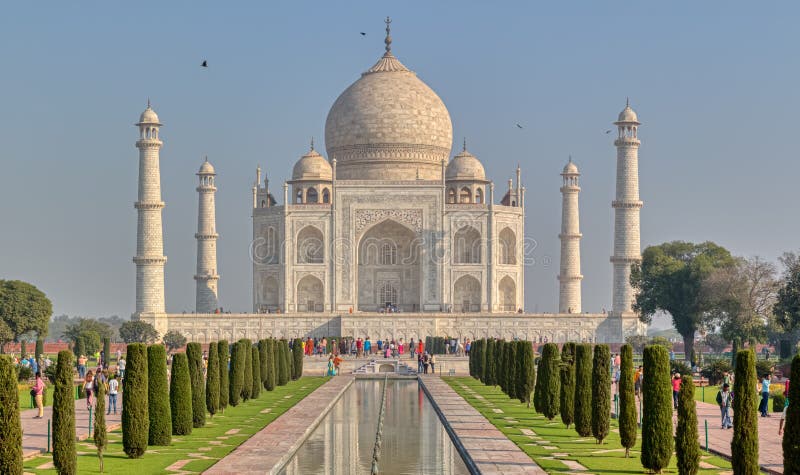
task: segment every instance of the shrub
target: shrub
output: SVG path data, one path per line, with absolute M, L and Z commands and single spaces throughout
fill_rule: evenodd
M 785 396 L 782 394 L 776 394 L 772 396 L 773 405 L 772 408 L 772 412 L 777 413 L 783 411 L 785 403 Z
M 167 378 L 166 353 L 165 347 L 159 343 L 148 347 L 148 405 L 149 421 L 148 444 L 154 446 L 167 446 L 171 444 L 172 422 L 169 398 L 169 391 Z
M 269 339 L 264 341 L 266 350 L 265 354 L 266 362 L 266 378 L 264 381 L 265 390 L 272 391 L 275 389 L 277 376 L 276 375 L 275 344 L 275 339 Z
M 16 371 L 10 357 L 0 354 L 0 435 L 0 473 L 21 475 L 23 471 L 22 444 L 22 434 L 19 407 Z
M 220 367 L 218 355 L 218 345 L 213 341 L 209 346 L 206 385 L 206 408 L 212 417 L 219 411 L 220 388 Z
M 276 357 L 278 365 L 277 370 L 277 386 L 283 386 L 287 384 L 289 376 L 288 359 L 286 355 L 288 348 L 285 340 L 281 339 L 276 342 Z
M 206 407 L 205 409 L 205 383 L 203 373 L 203 368 L 202 349 L 200 343 L 192 342 L 187 344 L 186 348 L 191 386 L 192 415 L 193 427 L 196 428 L 203 427 L 205 424 Z
M 487 364 L 486 355 L 488 344 L 487 339 L 481 339 L 480 342 L 478 361 L 479 371 L 479 380 L 485 384 L 486 378 L 486 366 Z
M 757 394 L 753 389 L 753 382 L 757 380 L 755 360 L 755 353 L 749 349 L 738 351 L 736 358 L 736 368 L 734 382 L 734 392 L 733 409 L 734 415 L 733 426 L 733 438 L 731 444 L 731 451 L 732 455 L 731 462 L 735 474 L 756 474 L 760 472 L 758 461 L 758 445 Z M 785 473 L 794 473 L 788 470 L 784 467 Z M 792 423 L 788 419 L 786 423 Z
M 75 439 L 75 404 L 73 380 L 73 356 L 68 350 L 59 351 L 57 363 L 56 377 L 54 383 L 52 424 L 53 436 L 53 462 L 58 473 L 71 475 L 77 473 L 77 459 Z
M 261 376 L 261 380 L 265 390 L 267 386 L 268 358 L 267 355 L 268 346 L 267 339 L 262 339 L 258 341 L 259 359 L 259 367 Z
M 783 454 L 784 473 L 789 474 L 800 473 L 800 404 L 795 403 L 788 406 L 785 424 L 784 434 L 782 442 Z M 796 381 L 790 384 L 788 397 L 793 401 L 800 401 L 800 384 L 796 384 L 800 379 L 800 355 L 795 355 L 792 361 L 791 366 L 790 381 Z
M 568 429 L 574 421 L 575 376 L 575 355 L 576 347 L 575 343 L 569 342 L 562 345 L 561 362 L 559 369 L 560 389 L 560 404 L 559 404 L 562 421 Z
M 699 471 L 700 451 L 698 440 L 698 428 L 694 395 L 694 384 L 691 376 L 682 376 L 678 404 L 678 419 L 675 438 L 675 448 L 677 460 L 678 473 L 682 475 L 694 475 Z
M 669 354 L 666 348 L 660 345 L 650 345 L 645 348 L 643 356 L 644 378 L 645 383 L 642 388 L 642 396 L 644 408 L 642 418 L 642 438 L 641 461 L 644 468 L 658 473 L 669 464 L 673 449 L 672 424 L 672 409 L 673 405 L 669 366 Z
M 512 399 L 518 399 L 517 391 L 518 385 L 517 383 L 518 379 L 518 368 L 521 363 L 518 359 L 520 355 L 519 350 L 520 346 L 518 341 L 512 341 L 507 343 L 508 350 L 507 363 L 507 383 L 506 394 Z
M 591 435 L 592 427 L 592 385 L 591 381 L 592 375 L 592 344 L 578 344 L 576 347 L 575 370 L 576 374 L 574 408 L 574 421 L 576 432 L 582 437 L 587 437 Z
M 626 344 L 621 347 L 620 355 L 621 359 L 620 379 L 618 383 L 619 399 L 619 429 L 621 444 L 625 449 L 625 456 L 629 458 L 629 451 L 636 443 L 637 425 L 637 415 L 634 385 L 633 350 L 632 345 Z
M 298 338 L 294 340 L 292 351 L 293 361 L 293 380 L 296 380 L 302 377 L 303 369 L 303 356 L 302 340 Z
M 484 384 L 488 386 L 496 386 L 495 371 L 495 361 L 496 341 L 491 338 L 487 340 L 485 359 Z
M 93 440 L 98 452 L 99 466 L 101 474 L 104 470 L 103 453 L 107 446 L 107 430 L 105 418 L 105 401 L 106 391 L 105 384 L 96 384 L 96 402 L 93 426 Z M 108 356 L 108 353 L 103 354 Z
M 758 360 L 756 357 L 755 369 L 756 367 L 756 374 L 758 378 L 762 378 L 765 375 L 772 374 L 774 368 L 774 364 L 770 361 L 766 360 Z
M 16 369 L 17 373 L 17 382 L 25 382 L 34 377 L 33 371 L 31 367 L 19 365 Z
M 237 406 L 241 397 L 242 389 L 244 382 L 244 375 L 246 360 L 245 347 L 245 343 L 240 340 L 231 347 L 229 378 L 229 404 L 233 407 Z
M 20 359 L 28 358 L 27 357 L 27 344 L 26 340 L 20 340 Z
M 611 398 L 610 351 L 608 345 L 595 345 L 594 352 L 592 379 L 593 384 L 592 389 L 593 408 L 592 415 L 592 433 L 599 445 L 607 437 L 610 429 L 610 402 Z
M 544 345 L 542 352 L 542 363 L 540 377 L 542 381 L 542 414 L 551 421 L 559 413 L 560 399 L 560 376 L 559 371 L 560 359 L 558 347 L 555 343 L 549 343 Z
M 38 362 L 43 352 L 44 354 L 44 342 L 43 338 L 39 337 L 36 341 L 35 352 L 35 358 Z
M 700 373 L 702 377 L 708 379 L 709 385 L 719 385 L 723 380 L 725 373 L 731 373 L 733 369 L 730 363 L 727 359 L 719 359 L 711 362 L 701 369 Z
M 251 346 L 253 368 L 252 369 L 251 394 L 251 398 L 255 399 L 259 397 L 261 388 L 262 387 L 260 365 L 260 353 L 257 346 Z
M 172 435 L 189 435 L 192 431 L 192 410 L 191 379 L 189 375 L 188 356 L 184 353 L 177 353 L 173 355 L 169 397 L 170 399 L 172 430 Z
M 252 396 L 253 367 L 252 350 L 252 346 L 250 340 L 243 340 L 245 355 L 245 363 L 242 389 L 241 394 L 243 402 L 248 401 Z
M 148 386 L 147 347 L 142 343 L 132 343 L 127 345 L 126 355 L 127 359 L 124 383 L 124 398 L 122 406 L 122 424 L 123 446 L 124 452 L 131 458 L 139 458 L 145 453 L 148 443 L 149 418 L 148 405 Z
M 533 398 L 534 410 L 539 413 L 542 413 L 543 409 L 542 396 L 542 382 L 543 380 L 542 375 L 543 359 L 541 356 L 536 363 L 536 378 L 534 388 Z
M 676 360 L 672 360 L 670 363 L 670 373 L 672 374 L 679 373 L 681 376 L 686 375 L 691 375 L 692 371 L 690 367 L 684 362 Z
M 218 350 L 217 355 L 219 362 L 218 366 L 219 370 L 219 408 L 223 411 L 228 406 L 229 390 L 229 346 L 227 340 L 222 340 L 217 343 Z
M 102 368 L 108 368 L 111 356 L 110 348 L 111 348 L 110 342 L 110 338 L 104 336 L 103 341 L 103 363 Z
M 519 347 L 517 353 L 519 361 L 517 368 L 518 377 L 517 386 L 515 393 L 520 402 L 525 403 L 527 408 L 530 408 L 531 394 L 533 390 L 535 378 L 534 361 L 534 357 L 531 342 L 527 341 L 519 341 L 518 344 Z

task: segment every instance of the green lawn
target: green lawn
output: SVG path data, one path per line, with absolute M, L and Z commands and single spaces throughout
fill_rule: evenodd
M 205 427 L 196 429 L 188 436 L 173 436 L 171 445 L 167 447 L 150 447 L 141 459 L 129 459 L 122 451 L 122 436 L 120 430 L 109 433 L 109 444 L 104 458 L 105 473 L 142 475 L 156 473 L 169 473 L 164 469 L 181 460 L 192 460 L 183 466 L 181 470 L 198 473 L 207 469 L 242 443 L 327 381 L 324 377 L 303 377 L 271 392 L 262 391 L 259 398 L 227 409 L 224 413 L 209 417 Z M 82 474 L 95 474 L 100 472 L 95 448 L 91 440 L 78 442 L 78 472 Z M 25 472 L 40 474 L 55 474 L 55 469 L 36 469 L 52 461 L 52 457 L 48 455 L 35 458 L 25 462 Z M 235 434 L 226 434 L 233 429 L 239 429 Z
M 631 450 L 631 458 L 625 458 L 624 451 L 621 447 L 616 420 L 612 419 L 610 436 L 601 445 L 597 445 L 593 438 L 580 438 L 573 429 L 566 429 L 559 417 L 550 422 L 516 400 L 511 400 L 497 388 L 488 387 L 471 377 L 444 377 L 445 381 L 502 432 L 514 442 L 543 468 L 550 473 L 566 472 L 573 471 L 562 460 L 574 460 L 587 469 L 589 473 L 617 474 L 644 473 L 639 458 L 641 441 Z M 697 473 L 707 475 L 731 471 L 730 463 L 719 457 L 703 453 L 702 461 L 714 466 L 714 469 L 702 469 Z M 666 472 L 677 473 L 675 456 Z M 534 436 L 524 435 L 522 429 L 533 430 Z M 481 396 L 485 399 L 476 398 L 476 394 Z M 556 447 L 551 450 L 544 447 Z M 498 414 L 495 409 L 503 412 Z

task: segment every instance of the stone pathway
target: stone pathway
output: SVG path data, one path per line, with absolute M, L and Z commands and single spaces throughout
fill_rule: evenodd
M 23 433 L 23 457 L 27 459 L 38 455 L 47 451 L 47 443 L 48 421 L 52 419 L 52 406 L 44 408 L 44 417 L 40 419 L 33 419 L 38 413 L 37 409 L 22 410 L 20 414 Z M 85 399 L 75 400 L 76 430 L 76 436 L 79 441 L 89 437 L 89 416 Z M 117 403 L 117 413 L 106 416 L 106 423 L 109 431 L 119 428 L 121 423 L 122 395 L 120 392 Z M 52 451 L 52 438 L 49 445 Z M 94 409 L 92 415 L 94 419 Z
M 698 401 L 696 405 L 698 424 L 698 430 L 701 448 L 705 450 L 705 421 L 708 420 L 709 450 L 727 458 L 731 458 L 731 442 L 733 434 L 733 429 L 722 430 L 719 406 Z M 770 473 L 781 474 L 783 470 L 782 437 L 777 435 L 780 413 L 770 413 L 772 417 L 764 418 L 758 417 L 759 447 L 759 463 L 762 469 Z
M 287 463 L 306 439 L 354 380 L 353 376 L 337 376 L 328 381 L 272 422 L 266 427 L 251 437 L 204 473 L 212 475 L 251 473 L 272 473 Z
M 465 462 L 477 469 L 480 473 L 501 475 L 508 473 L 541 475 L 547 473 L 541 468 L 513 442 L 509 439 L 490 422 L 437 376 L 420 377 L 420 384 L 429 396 L 434 406 L 446 421 L 445 425 L 454 437 L 454 443 L 461 453 L 466 452 Z

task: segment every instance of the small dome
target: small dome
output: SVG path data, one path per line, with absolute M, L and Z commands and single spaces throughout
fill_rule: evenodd
M 637 113 L 630 107 L 628 103 L 625 108 L 621 111 L 618 117 L 618 122 L 639 123 Z
M 485 173 L 484 168 L 479 160 L 465 149 L 452 159 L 446 168 L 446 181 L 453 181 L 464 180 L 469 181 L 476 180 L 485 181 Z
M 579 174 L 579 171 L 576 165 L 572 162 L 571 158 L 565 166 L 562 173 L 563 175 L 572 174 Z
M 198 174 L 208 174 L 212 175 L 216 173 L 214 168 L 206 158 L 206 159 L 200 168 Z
M 298 160 L 294 166 L 292 176 L 292 180 L 332 181 L 332 168 L 329 162 L 319 153 L 312 149 L 305 155 Z
M 153 124 L 160 125 L 159 119 L 157 115 L 148 102 L 147 108 L 140 114 L 139 124 Z

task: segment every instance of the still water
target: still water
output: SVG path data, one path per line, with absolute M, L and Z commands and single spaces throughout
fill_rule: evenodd
M 440 421 L 430 402 L 415 380 L 389 380 L 387 384 L 383 437 L 378 468 L 380 474 L 447 474 L 460 475 L 469 473 L 465 465 Z M 335 405 L 287 465 L 282 473 L 286 475 L 327 474 L 370 474 L 384 382 L 380 380 L 356 380 Z

